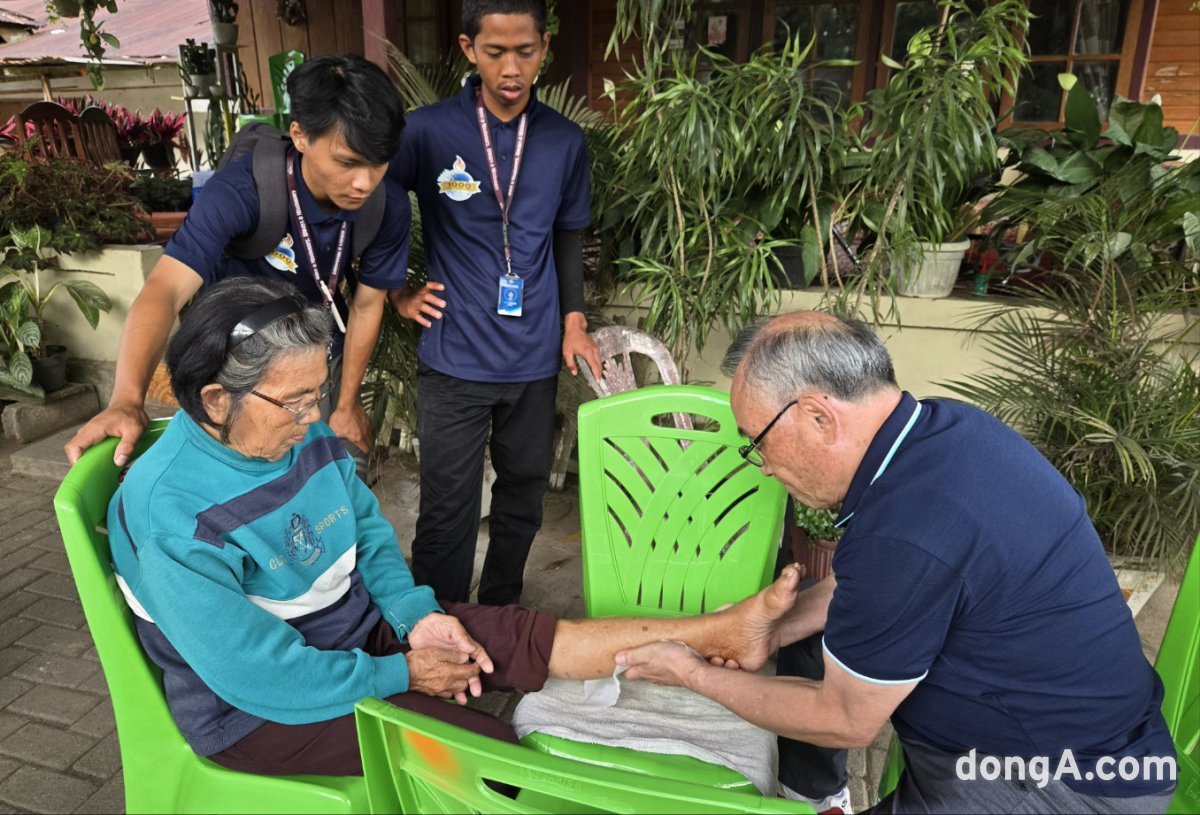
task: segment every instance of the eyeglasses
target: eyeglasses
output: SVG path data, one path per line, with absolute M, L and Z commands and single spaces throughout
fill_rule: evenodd
M 251 394 L 292 413 L 296 424 L 300 424 L 308 413 L 328 397 L 329 393 L 329 387 L 325 386 L 319 391 L 319 395 L 317 399 L 306 403 L 298 407 L 293 407 L 270 396 L 254 390 L 250 391 Z
M 762 466 L 765 461 L 758 447 L 766 435 L 790 408 L 799 403 L 796 399 L 786 404 L 765 427 L 749 444 L 739 447 L 738 451 L 742 458 L 754 466 Z

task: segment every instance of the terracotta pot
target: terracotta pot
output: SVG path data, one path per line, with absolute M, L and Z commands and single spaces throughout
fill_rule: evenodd
M 793 527 L 791 544 L 793 560 L 803 568 L 802 578 L 820 581 L 832 573 L 832 562 L 836 545 L 835 541 L 810 539 L 808 533 L 798 527 Z
M 171 212 L 150 212 L 150 221 L 155 233 L 155 241 L 168 241 L 180 227 L 187 214 L 187 211 L 175 211 Z

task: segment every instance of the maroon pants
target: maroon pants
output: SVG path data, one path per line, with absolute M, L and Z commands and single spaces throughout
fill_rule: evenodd
M 263 775 L 284 775 L 306 773 L 326 775 L 362 775 L 362 769 L 354 717 L 350 714 L 333 719 L 304 725 L 289 725 L 269 722 L 225 750 L 209 756 L 211 760 L 230 769 Z M 485 647 L 494 664 L 493 674 L 480 674 L 485 691 L 495 690 L 533 692 L 541 689 L 546 680 L 556 621 L 554 616 L 513 605 L 499 607 L 462 603 L 441 602 L 446 612 L 458 618 L 473 638 Z M 402 708 L 425 714 L 488 736 L 514 743 L 518 740 L 510 726 L 484 713 L 414 691 L 392 695 L 386 700 Z M 375 657 L 407 652 L 408 645 L 399 641 L 390 625 L 383 619 L 372 631 L 364 650 Z

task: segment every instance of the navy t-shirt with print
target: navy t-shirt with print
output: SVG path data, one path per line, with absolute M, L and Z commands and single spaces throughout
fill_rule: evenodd
M 217 172 L 205 184 L 182 225 L 169 242 L 164 253 L 190 267 L 209 285 L 230 276 L 257 276 L 282 279 L 295 284 L 310 301 L 324 306 L 324 301 L 310 270 L 294 219 L 289 210 L 288 229 L 278 247 L 263 259 L 249 260 L 231 256 L 227 250 L 233 239 L 253 233 L 258 224 L 260 207 L 253 177 L 252 155 L 244 155 Z M 377 235 L 361 255 L 356 281 L 380 290 L 403 287 L 408 259 L 411 207 L 406 193 L 385 177 L 387 196 L 385 214 Z M 322 277 L 327 282 L 333 265 L 341 223 L 350 222 L 351 236 L 358 212 L 341 210 L 331 214 L 322 209 L 305 186 L 301 171 L 296 176 L 302 212 L 310 225 Z M 348 316 L 347 306 L 339 290 L 334 297 L 344 321 Z M 340 354 L 344 335 L 334 328 L 334 354 Z M 339 279 L 347 279 L 349 263 L 348 257 Z
M 893 714 L 892 721 L 902 740 L 915 740 L 951 753 L 1049 758 L 1052 770 L 1068 747 L 1085 775 L 1101 756 L 1174 756 L 1172 742 L 1160 711 L 1163 685 L 1144 656 L 1133 620 L 1081 497 L 1032 445 L 997 419 L 973 407 L 944 399 L 918 402 L 906 394 L 871 444 L 843 502 L 841 519 L 846 529 L 832 561 L 837 581 L 824 636 L 825 652 L 850 673 L 872 683 L 920 682 Z M 1061 780 L 1081 793 L 1124 797 L 1166 789 L 1171 782 L 1075 780 L 1069 774 Z
M 582 130 L 532 97 L 529 105 L 526 144 L 509 221 L 514 271 L 524 279 L 523 316 L 501 316 L 497 312 L 499 278 L 505 271 L 501 214 L 493 189 L 477 118 L 475 96 L 480 81 L 476 76 L 455 96 L 409 114 L 401 148 L 388 175 L 418 196 L 429 279 L 445 284 L 443 317 L 422 332 L 418 352 L 420 360 L 439 372 L 467 380 L 489 382 L 527 382 L 556 375 L 561 364 L 561 333 L 558 286 L 553 255 L 553 231 L 581 229 L 589 224 L 590 181 L 588 159 Z M 504 123 L 487 111 L 503 194 L 507 194 L 512 172 L 519 117 Z

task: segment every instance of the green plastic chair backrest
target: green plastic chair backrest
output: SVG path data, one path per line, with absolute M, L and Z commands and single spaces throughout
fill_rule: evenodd
M 112 460 L 117 440 L 111 439 L 88 450 L 72 468 L 54 496 L 54 506 L 72 573 L 111 695 L 122 760 L 127 812 L 350 812 L 366 810 L 366 786 L 362 779 L 312 776 L 265 777 L 230 771 L 196 755 L 185 741 L 171 715 L 163 693 L 160 670 L 148 659 L 137 637 L 132 615 L 112 571 L 106 528 L 108 507 L 122 474 Z M 140 455 L 161 436 L 167 421 L 153 422 L 136 446 L 134 456 Z
M 812 808 L 802 803 L 670 780 L 652 779 L 616 768 L 597 766 L 541 753 L 499 741 L 371 697 L 356 705 L 357 728 L 372 812 L 417 813 L 545 813 L 568 812 L 707 813 L 812 813 Z M 494 785 L 505 785 L 517 792 L 515 799 L 495 790 Z
M 1198 537 L 1186 568 L 1159 651 L 1155 666 L 1164 684 L 1163 714 L 1174 741 L 1177 754 L 1177 785 L 1176 792 L 1168 809 L 1169 813 L 1200 813 L 1200 537 Z
M 705 387 L 676 385 L 647 387 L 585 403 L 579 409 L 578 440 L 584 595 L 587 616 L 678 616 L 705 612 L 752 595 L 771 580 L 784 520 L 786 495 L 782 485 L 742 459 L 736 448 L 747 442 L 738 431 L 726 393 Z M 691 414 L 694 427 L 679 429 L 672 416 L 678 413 Z

